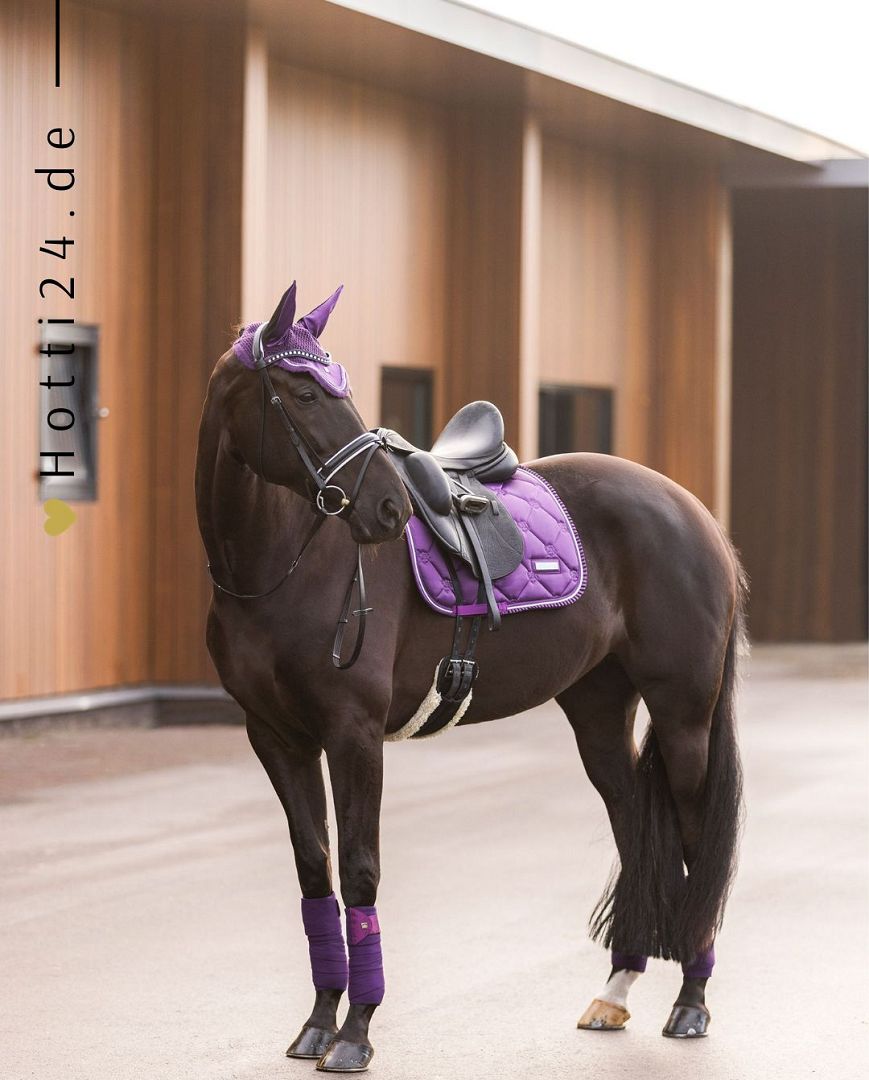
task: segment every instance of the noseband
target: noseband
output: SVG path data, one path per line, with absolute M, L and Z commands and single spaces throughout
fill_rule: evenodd
M 352 512 L 368 468 L 377 450 L 385 447 L 384 437 L 380 432 L 366 431 L 351 440 L 318 466 L 314 462 L 315 455 L 292 421 L 270 377 L 269 367 L 288 356 L 321 359 L 301 350 L 287 350 L 270 359 L 266 359 L 262 338 L 265 324 L 261 324 L 254 335 L 253 346 L 254 369 L 261 375 L 263 392 L 263 412 L 260 441 L 260 474 L 265 478 L 263 460 L 266 402 L 275 408 L 290 440 L 316 489 L 314 500 L 315 518 L 295 559 L 279 581 L 263 592 L 254 594 L 239 594 L 228 589 L 216 581 L 208 564 L 210 580 L 220 592 L 235 599 L 250 600 L 263 598 L 275 592 L 295 570 L 311 540 L 328 517 Z M 340 670 L 346 670 L 355 663 L 362 649 L 367 613 L 373 609 L 366 607 L 366 594 L 362 561 L 362 545 L 357 543 L 357 554 L 354 573 L 349 583 L 336 630 L 332 654 L 333 664 Z M 353 651 L 348 661 L 341 661 L 341 649 L 354 593 L 358 587 L 359 607 L 351 613 L 360 619 Z M 360 456 L 363 460 L 350 495 L 338 484 L 333 482 L 338 473 Z

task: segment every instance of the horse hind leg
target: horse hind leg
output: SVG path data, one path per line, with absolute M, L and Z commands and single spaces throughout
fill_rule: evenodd
M 626 850 L 630 818 L 629 809 L 634 785 L 637 754 L 633 733 L 635 714 L 639 696 L 615 657 L 608 657 L 595 669 L 557 698 L 573 729 L 580 754 L 588 776 L 604 801 L 619 851 Z M 630 1016 L 627 1006 L 628 991 L 645 968 L 645 957 L 623 955 L 613 951 L 611 971 L 605 985 L 579 1019 L 577 1027 L 587 1030 L 606 1031 L 623 1030 Z
M 706 1036 L 711 1016 L 705 1002 L 705 987 L 714 963 L 714 936 L 721 922 L 735 868 L 742 802 L 741 770 L 735 732 L 734 702 L 736 653 L 740 628 L 738 617 L 729 632 L 723 663 L 720 651 L 712 650 L 690 666 L 691 676 L 655 680 L 642 690 L 650 712 L 651 726 L 639 768 L 650 788 L 657 792 L 655 805 L 645 810 L 658 818 L 657 836 L 671 837 L 674 822 L 681 845 L 681 860 L 677 866 L 671 843 L 651 837 L 652 854 L 659 863 L 670 862 L 664 876 L 665 903 L 676 918 L 659 922 L 649 942 L 650 952 L 682 961 L 683 983 L 662 1034 L 669 1037 L 689 1038 Z M 632 871 L 643 857 L 641 852 L 634 853 Z

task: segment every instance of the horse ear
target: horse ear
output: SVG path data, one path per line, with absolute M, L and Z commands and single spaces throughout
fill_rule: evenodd
M 263 332 L 262 338 L 264 342 L 271 342 L 281 339 L 293 325 L 296 307 L 296 282 L 294 281 L 284 294 L 267 324 Z
M 325 328 L 330 315 L 336 304 L 344 287 L 342 283 L 331 296 L 301 319 L 299 320 L 299 324 L 311 333 L 315 338 L 319 337 Z

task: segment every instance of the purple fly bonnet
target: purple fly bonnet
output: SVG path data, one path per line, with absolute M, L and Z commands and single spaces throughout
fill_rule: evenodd
M 323 331 L 343 289 L 343 284 L 326 300 L 294 324 L 296 301 L 296 285 L 294 281 L 282 298 L 268 323 L 252 323 L 243 328 L 233 347 L 234 354 L 244 366 L 254 370 L 254 354 L 255 344 L 262 348 L 265 360 L 270 366 L 279 367 L 294 373 L 303 373 L 313 376 L 324 389 L 336 397 L 346 397 L 350 392 L 347 370 L 331 359 L 330 354 L 321 347 L 318 339 Z

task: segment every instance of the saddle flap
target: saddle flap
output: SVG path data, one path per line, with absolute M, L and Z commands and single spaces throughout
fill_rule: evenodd
M 483 512 L 470 515 L 462 515 L 462 523 L 467 531 L 473 530 L 478 541 L 483 564 L 492 580 L 497 580 L 513 572 L 521 563 L 524 553 L 524 540 L 522 534 L 505 505 L 493 492 L 475 479 L 464 477 L 455 485 L 454 490 L 462 489 L 487 500 L 488 506 Z
M 391 455 L 392 463 L 404 483 L 416 513 L 423 519 L 447 550 L 470 564 L 476 564 L 466 536 L 460 526 L 452 504 L 452 494 L 448 478 L 426 452 L 414 451 L 410 453 L 397 452 Z M 429 496 L 433 496 L 436 506 L 430 505 Z M 443 479 L 443 484 L 435 475 L 435 469 Z M 412 464 L 414 458 L 420 459 Z
M 423 502 L 437 514 L 448 515 L 452 508 L 452 493 L 449 481 L 443 470 L 431 455 L 424 451 L 418 451 L 408 455 L 405 459 L 405 467 L 406 475 Z

